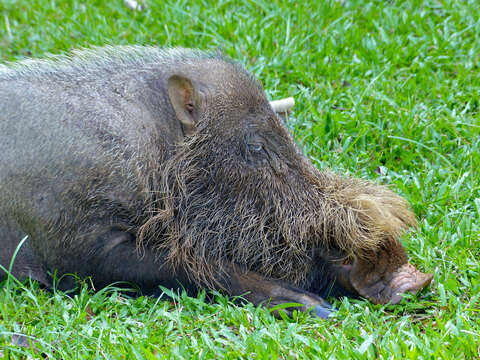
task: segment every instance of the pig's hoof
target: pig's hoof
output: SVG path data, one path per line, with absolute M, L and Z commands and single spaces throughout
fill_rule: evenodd
M 330 305 L 327 304 L 327 306 L 316 304 L 312 310 L 312 312 L 315 316 L 326 320 L 333 311 Z

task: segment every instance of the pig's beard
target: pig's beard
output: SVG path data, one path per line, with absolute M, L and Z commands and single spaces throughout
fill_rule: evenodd
M 212 153 L 212 140 L 198 135 L 178 148 L 176 155 L 165 161 L 162 177 L 153 190 L 149 211 L 154 215 L 140 228 L 139 246 L 148 245 L 167 255 L 167 260 L 175 267 L 182 267 L 197 284 L 211 288 L 218 288 L 227 264 L 234 263 L 246 270 L 256 271 L 266 276 L 288 281 L 299 286 L 303 286 L 313 265 L 313 253 L 320 248 L 327 258 L 330 253 L 338 257 L 368 256 L 386 241 L 396 237 L 407 227 L 415 222 L 403 199 L 386 189 L 361 180 L 342 178 L 329 172 L 321 173 L 299 156 L 298 168 L 280 178 L 266 169 L 254 171 L 238 164 L 238 160 Z

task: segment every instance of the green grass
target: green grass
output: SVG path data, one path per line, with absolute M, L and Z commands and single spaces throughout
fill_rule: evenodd
M 412 261 L 423 270 L 434 273 L 435 285 L 416 297 L 411 296 L 396 306 L 373 305 L 367 301 L 337 300 L 338 312 L 332 320 L 321 321 L 300 313 L 292 319 L 276 320 L 267 310 L 250 305 L 238 306 L 219 294 L 214 303 L 181 295 L 172 302 L 149 298 L 127 298 L 113 288 L 96 293 L 83 289 L 78 296 L 44 292 L 34 283 L 19 285 L 12 281 L 0 285 L 0 356 L 16 358 L 37 357 L 41 354 L 9 344 L 6 334 L 19 333 L 31 336 L 38 351 L 55 358 L 279 358 L 364 358 L 459 359 L 480 357 L 480 135 L 479 106 L 480 84 L 480 4 L 476 1 L 268 1 L 147 1 L 147 8 L 140 13 L 127 9 L 121 1 L 0 0 L 0 58 L 1 62 L 65 52 L 78 47 L 108 44 L 146 44 L 221 49 L 242 63 L 262 81 L 270 98 L 295 96 L 297 106 L 287 122 L 300 145 L 316 165 L 389 185 L 408 199 L 419 219 L 420 228 L 403 239 Z

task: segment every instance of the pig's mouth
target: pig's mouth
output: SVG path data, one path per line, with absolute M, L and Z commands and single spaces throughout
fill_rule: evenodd
M 336 280 L 340 286 L 367 299 L 376 304 L 385 304 L 387 303 L 396 304 L 400 302 L 404 293 L 410 293 L 415 294 L 429 285 L 433 278 L 432 274 L 423 273 L 407 262 L 403 264 L 398 264 L 392 263 L 385 252 L 380 251 L 377 255 L 375 261 L 363 259 L 356 259 L 350 264 L 344 264 L 335 266 Z

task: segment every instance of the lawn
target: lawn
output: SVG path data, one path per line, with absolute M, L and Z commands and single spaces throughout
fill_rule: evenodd
M 12 280 L 0 284 L 0 357 L 23 358 L 44 356 L 67 359 L 86 358 L 130 359 L 179 358 L 366 358 L 457 359 L 480 358 L 480 14 L 478 1 L 244 1 L 146 1 L 143 11 L 132 11 L 121 1 L 0 0 L 0 62 L 13 61 L 95 45 L 126 44 L 191 47 L 223 51 L 259 77 L 271 99 L 293 96 L 297 102 L 287 124 L 304 151 L 316 166 L 386 184 L 409 200 L 419 220 L 419 228 L 402 238 L 412 262 L 424 271 L 434 273 L 435 284 L 417 296 L 408 296 L 398 305 L 374 305 L 365 300 L 331 300 L 338 310 L 330 320 L 320 320 L 301 313 L 290 319 L 277 320 L 267 310 L 249 305 L 239 306 L 219 293 L 213 303 L 205 302 L 205 293 L 194 299 L 181 294 L 168 301 L 145 297 L 129 298 L 112 287 L 96 293 L 83 288 L 77 296 L 45 292 L 34 282 L 19 284 Z M 26 334 L 34 343 L 35 350 L 14 346 L 7 340 L 12 333 Z

